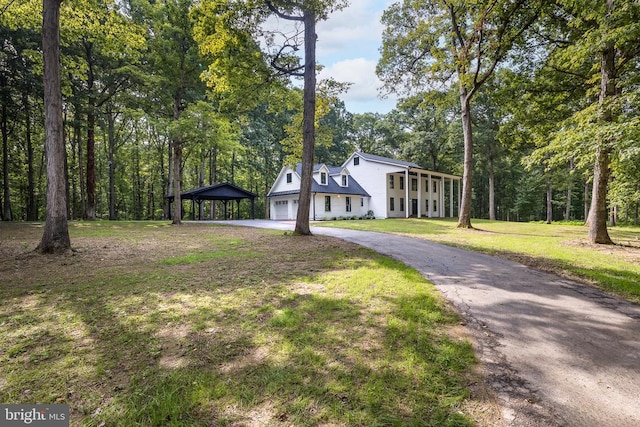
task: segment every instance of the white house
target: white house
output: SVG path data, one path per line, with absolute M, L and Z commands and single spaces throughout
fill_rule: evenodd
M 333 167 L 322 164 L 314 165 L 310 214 L 310 220 L 318 220 L 367 215 L 370 211 L 376 218 L 427 217 L 453 217 L 460 205 L 461 177 L 454 175 L 426 170 L 413 163 L 360 152 L 355 152 L 342 166 Z M 301 164 L 298 164 L 295 170 L 288 167 L 282 169 L 267 196 L 270 201 L 270 217 L 274 220 L 292 220 L 296 219 L 301 178 Z

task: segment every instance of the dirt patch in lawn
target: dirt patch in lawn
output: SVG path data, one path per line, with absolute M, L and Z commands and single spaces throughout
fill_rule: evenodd
M 582 240 L 565 241 L 564 244 L 570 247 L 586 248 L 592 251 L 596 251 L 600 253 L 613 256 L 631 263 L 640 264 L 640 241 L 636 240 L 623 240 L 614 245 L 599 245 L 591 244 Z

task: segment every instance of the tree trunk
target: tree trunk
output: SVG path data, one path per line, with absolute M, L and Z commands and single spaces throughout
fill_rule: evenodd
M 65 149 L 63 137 L 62 102 L 60 68 L 59 18 L 60 0 L 43 0 L 43 29 L 42 33 L 43 41 L 44 77 L 45 136 L 45 148 L 47 159 L 47 189 L 46 220 L 42 239 L 37 249 L 43 253 L 63 253 L 70 250 L 71 246 L 68 229 L 64 173 L 64 163 Z
M 92 73 L 90 72 L 91 77 L 89 79 L 89 95 L 87 117 L 87 131 L 86 170 L 86 196 L 87 202 L 85 214 L 85 219 L 92 220 L 96 220 L 95 201 L 96 178 L 95 157 L 95 100 L 92 88 L 93 84 L 92 77 Z
M 173 193 L 174 199 L 172 219 L 172 224 L 177 225 L 181 225 L 182 213 L 182 203 L 181 199 L 182 183 L 182 173 L 181 169 L 182 161 L 182 152 L 183 148 L 181 140 L 174 136 L 172 136 L 171 146 L 173 147 Z M 181 113 L 182 93 L 182 89 L 178 87 L 178 91 L 174 97 L 174 106 L 173 119 L 178 120 Z
M 590 243 L 601 244 L 612 244 L 607 228 L 607 217 L 606 196 L 608 180 L 610 172 L 609 170 L 610 158 L 610 150 L 605 148 L 599 148 L 596 154 L 596 161 L 594 169 L 594 183 L 592 191 L 592 198 L 588 221 L 587 221 L 589 229 L 588 235 Z
M 2 162 L 3 166 L 3 213 L 2 218 L 6 221 L 12 221 L 13 219 L 10 198 L 9 169 L 8 137 L 9 132 L 8 127 L 8 113 L 6 104 L 4 102 L 1 109 L 0 125 L 2 136 L 3 158 Z
M 584 188 L 584 192 L 583 196 L 584 202 L 584 213 L 583 211 L 584 216 L 585 224 L 588 225 L 589 215 L 590 206 L 589 197 L 590 191 L 589 186 L 589 182 L 585 180 Z
M 181 225 L 182 211 L 181 191 L 182 183 L 181 171 L 182 153 L 182 143 L 175 138 L 172 144 L 173 148 L 173 203 L 172 224 L 177 225 Z
M 462 198 L 457 228 L 472 228 L 471 222 L 472 188 L 473 153 L 472 125 L 471 120 L 470 101 L 465 87 L 460 82 L 460 92 L 461 110 L 464 145 L 464 156 Z
M 574 168 L 574 164 L 573 159 L 570 159 L 570 162 L 568 166 L 568 178 L 566 198 L 565 213 L 564 217 L 565 221 L 569 221 L 571 218 L 572 199 L 573 183 L 572 175 L 571 174 Z
M 209 185 L 215 185 L 217 178 L 217 157 L 218 155 L 217 148 L 213 147 L 210 151 L 210 168 Z M 210 203 L 210 219 L 215 219 L 216 211 L 216 205 L 214 199 Z
M 637 200 L 635 203 L 634 217 L 633 224 L 635 225 L 639 225 L 640 213 L 640 204 Z M 637 188 L 638 190 L 639 192 L 640 190 L 640 183 Z
M 594 180 L 591 205 L 588 222 L 589 228 L 588 236 L 591 243 L 598 244 L 613 244 L 607 229 L 607 209 L 606 205 L 607 189 L 610 173 L 610 158 L 612 150 L 611 145 L 613 141 L 600 141 L 600 145 L 597 149 L 594 170 Z M 610 41 L 601 54 L 601 89 L 599 102 L 602 110 L 600 120 L 604 122 L 613 122 L 613 112 L 610 107 L 606 105 L 607 101 L 616 94 L 615 69 L 615 47 Z M 613 11 L 613 0 L 607 0 L 608 6 L 608 15 Z
M 34 150 L 31 135 L 31 113 L 28 93 L 26 91 L 23 95 L 23 106 L 25 113 L 25 135 L 27 146 L 27 193 L 27 213 L 26 217 L 27 221 L 37 221 L 37 214 L 35 197 L 34 156 Z
M 496 220 L 495 209 L 495 181 L 494 164 L 494 160 L 492 155 L 489 158 L 489 220 Z
M 110 107 L 108 105 L 106 114 L 107 122 L 108 152 L 109 189 L 109 220 L 117 220 L 116 209 L 116 201 L 115 178 L 115 153 L 116 149 L 115 134 L 115 125 L 114 123 L 115 119 Z
M 611 226 L 613 227 L 617 225 L 618 217 L 618 209 L 617 205 L 615 205 L 611 208 L 610 213 L 609 226 Z
M 304 12 L 305 40 L 305 57 L 303 103 L 303 144 L 301 185 L 295 229 L 295 233 L 301 235 L 310 235 L 309 217 L 313 176 L 313 165 L 315 142 L 316 68 L 316 61 L 315 57 L 316 49 L 315 12 L 305 7 Z
M 173 143 L 170 138 L 168 145 L 168 175 L 166 183 L 166 196 L 168 196 L 164 198 L 165 203 L 164 206 L 164 211 L 165 219 L 172 219 L 172 207 L 169 201 L 168 197 L 174 195 L 173 192 Z M 162 154 L 160 157 L 163 158 Z
M 549 173 L 547 173 L 546 180 L 546 223 L 551 225 L 553 218 L 553 210 L 552 197 L 553 195 L 552 190 L 551 179 Z

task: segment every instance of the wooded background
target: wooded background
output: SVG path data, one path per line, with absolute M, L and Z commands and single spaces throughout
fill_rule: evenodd
M 267 12 L 254 2 L 171 0 L 154 1 L 64 0 L 61 9 L 62 75 L 69 219 L 161 219 L 169 216 L 166 200 L 174 185 L 172 144 L 182 145 L 182 189 L 229 181 L 259 195 L 256 212 L 268 218 L 266 194 L 284 163 L 298 162 L 301 154 L 302 89 L 269 65 L 277 42 L 265 43 L 270 33 L 259 26 Z M 640 24 L 637 1 L 595 1 L 528 2 L 536 17 L 511 45 L 491 75 L 477 90 L 471 105 L 474 146 L 472 216 L 515 221 L 544 220 L 584 220 L 588 214 L 596 155 L 604 140 L 611 159 L 607 198 L 611 221 L 639 222 L 640 190 L 640 132 L 639 128 Z M 400 25 L 421 16 L 403 1 L 387 9 L 383 21 L 386 29 L 378 72 L 382 79 L 404 96 L 390 114 L 351 114 L 338 96 L 346 87 L 335 82 L 318 82 L 316 162 L 339 165 L 355 150 L 412 161 L 428 169 L 461 175 L 464 150 L 459 87 L 435 78 L 432 69 L 404 69 L 401 60 L 413 36 Z M 2 220 L 43 220 L 46 192 L 40 1 L 4 0 L 0 2 L 0 128 L 2 135 Z M 601 96 L 603 52 L 607 46 L 612 47 L 615 92 L 603 103 Z M 473 14 L 472 1 L 422 1 L 423 10 L 464 10 Z M 421 15 L 435 26 L 437 13 Z M 604 104 L 611 120 L 601 120 Z M 509 2 L 493 1 L 495 9 Z M 211 213 L 220 218 L 223 209 Z

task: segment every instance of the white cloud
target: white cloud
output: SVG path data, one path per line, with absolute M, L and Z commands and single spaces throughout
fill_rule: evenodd
M 345 102 L 347 109 L 352 112 L 362 112 L 367 111 L 388 112 L 395 104 L 395 98 L 391 97 L 382 101 L 378 96 L 378 90 L 382 85 L 375 72 L 376 60 L 371 60 L 364 58 L 354 58 L 337 62 L 323 69 L 319 74 L 320 79 L 332 78 L 337 81 L 352 83 L 348 91 L 341 95 L 341 99 Z
M 317 48 L 317 61 L 325 67 L 320 74 L 319 78 L 331 77 L 338 81 L 352 83 L 349 91 L 341 96 L 348 110 L 355 113 L 359 113 L 368 111 L 386 113 L 395 106 L 396 98 L 391 96 L 386 99 L 378 98 L 378 89 L 383 85 L 374 72 L 379 58 L 379 48 L 381 44 L 381 36 L 384 28 L 380 21 L 384 9 L 391 4 L 392 0 L 351 0 L 348 8 L 331 14 L 326 21 L 319 22 L 317 28 L 318 39 Z
M 338 81 L 353 83 L 348 92 L 341 96 L 348 110 L 355 113 L 367 112 L 388 112 L 395 106 L 396 98 L 392 96 L 383 100 L 378 97 L 378 89 L 383 85 L 374 72 L 378 61 L 383 29 L 380 19 L 385 8 L 391 4 L 393 0 L 352 0 L 346 9 L 332 13 L 326 21 L 319 22 L 316 29 L 318 35 L 317 50 L 317 62 L 325 67 L 318 77 L 323 78 L 331 77 Z M 292 23 L 271 17 L 267 26 L 282 31 L 291 31 Z
M 352 0 L 347 8 L 330 15 L 326 21 L 319 22 L 317 27 L 318 39 L 318 58 L 329 57 L 345 58 L 352 57 L 355 53 L 370 59 L 377 56 L 383 29 L 380 20 L 384 6 L 384 1 L 360 0 Z

